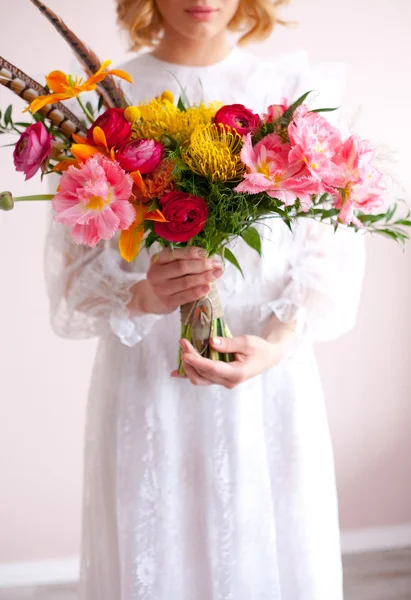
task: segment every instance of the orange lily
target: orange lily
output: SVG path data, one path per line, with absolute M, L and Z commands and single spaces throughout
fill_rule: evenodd
M 149 221 L 165 222 L 167 221 L 162 212 L 158 208 L 151 212 L 148 205 L 141 202 L 132 202 L 136 212 L 136 216 L 134 222 L 128 229 L 121 232 L 119 240 L 119 248 L 122 258 L 128 262 L 130 262 L 135 259 L 139 252 L 144 235 L 144 221 Z M 135 171 L 130 174 L 135 184 L 144 195 L 145 188 L 145 184 L 139 171 Z
M 34 114 L 46 105 L 76 97 L 82 93 L 95 90 L 98 83 L 102 82 L 108 75 L 112 75 L 129 82 L 133 83 L 132 78 L 124 71 L 115 69 L 111 70 L 106 69 L 112 62 L 108 60 L 103 62 L 97 72 L 86 80 L 78 77 L 75 78 L 61 71 L 52 71 L 46 78 L 47 86 L 52 90 L 51 94 L 39 96 L 26 108 L 24 112 L 29 110 Z
M 77 159 L 66 159 L 61 161 L 54 166 L 52 170 L 55 172 L 61 173 L 65 171 L 71 166 L 79 167 L 79 164 Z
M 146 205 L 138 203 L 132 203 L 136 211 L 136 217 L 132 225 L 126 230 L 121 231 L 119 241 L 119 249 L 122 258 L 128 262 L 132 262 L 139 253 L 144 234 L 144 222 L 150 220 L 150 221 L 165 222 L 167 221 L 161 211 L 157 209 L 153 211 L 149 211 L 149 209 Z
M 95 147 L 88 143 L 88 139 L 73 133 L 72 137 L 76 143 L 71 146 L 70 150 L 74 157 L 79 161 L 84 162 L 91 156 L 97 153 L 102 153 L 108 155 L 113 160 L 115 160 L 115 152 L 114 148 L 108 149 L 107 140 L 104 131 L 99 127 L 95 127 L 93 130 L 93 136 Z

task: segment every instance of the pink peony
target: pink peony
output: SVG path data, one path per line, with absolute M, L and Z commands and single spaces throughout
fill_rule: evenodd
M 248 168 L 243 181 L 236 187 L 235 191 L 253 194 L 265 192 L 270 196 L 278 199 L 286 205 L 293 205 L 298 197 L 304 210 L 308 210 L 311 204 L 311 196 L 322 191 L 321 185 L 318 179 L 313 177 L 303 164 L 290 166 L 288 158 L 291 148 L 289 143 L 283 144 L 277 134 L 269 134 L 253 147 L 251 133 L 246 138 L 241 154 L 241 158 Z
M 13 155 L 16 170 L 20 172 L 24 172 L 27 180 L 33 177 L 50 154 L 52 147 L 53 136 L 47 130 L 41 122 L 37 122 L 29 126 L 21 136 L 16 144 Z
M 288 99 L 282 98 L 280 104 L 274 104 L 269 106 L 266 113 L 263 116 L 265 122 L 268 123 L 275 121 L 282 117 L 286 111 L 289 107 Z
M 291 165 L 305 165 L 312 175 L 324 181 L 328 178 L 332 178 L 338 173 L 332 160 L 342 144 L 342 138 L 339 130 L 331 125 L 327 120 L 318 113 L 309 112 L 306 106 L 304 105 L 297 109 L 293 119 L 288 128 L 288 132 L 292 148 L 289 159 Z
M 135 216 L 135 211 L 129 200 L 131 196 L 133 183 L 131 177 L 123 171 L 119 165 L 100 154 L 95 154 L 78 168 L 72 166 L 63 173 L 58 191 L 52 202 L 56 214 L 54 218 L 58 222 L 71 227 L 71 235 L 77 243 L 94 247 L 101 240 L 111 239 L 117 231 L 126 229 L 133 223 Z
M 142 139 L 133 141 L 122 147 L 116 154 L 116 160 L 125 171 L 131 172 L 139 170 L 141 174 L 147 174 L 152 172 L 162 161 L 164 154 L 164 149 L 162 145 L 154 140 Z
M 259 116 L 241 104 L 235 104 L 231 105 L 226 105 L 220 108 L 215 115 L 214 119 L 214 123 L 218 125 L 222 125 L 236 130 L 241 135 L 245 135 L 249 133 L 254 133 L 257 128 L 261 126 L 261 120 Z

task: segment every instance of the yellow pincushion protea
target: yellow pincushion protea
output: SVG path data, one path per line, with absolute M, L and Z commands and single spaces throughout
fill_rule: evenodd
M 154 99 L 147 103 L 138 105 L 141 115 L 139 121 L 133 124 L 133 132 L 132 137 L 135 139 L 153 139 L 157 141 L 161 141 L 165 134 L 181 144 L 187 143 L 195 129 L 200 125 L 211 123 L 216 112 L 221 107 L 221 103 L 212 103 L 208 105 L 201 104 L 194 107 L 190 107 L 183 111 L 176 107 L 171 100 L 173 98 L 171 94 L 164 93 L 161 97 Z
M 201 125 L 197 127 L 191 136 L 190 142 L 188 146 L 182 150 L 182 158 L 192 171 L 208 178 L 215 182 L 239 181 L 245 170 L 245 166 L 240 159 L 240 153 L 243 143 L 242 137 L 233 129 L 220 125 L 210 123 L 206 125 Z

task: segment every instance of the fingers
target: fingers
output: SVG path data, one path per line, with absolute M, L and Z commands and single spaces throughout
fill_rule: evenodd
M 176 293 L 163 299 L 167 306 L 174 309 L 191 302 L 194 302 L 207 295 L 210 291 L 210 285 L 204 285 L 185 291 Z
M 204 358 L 196 352 L 187 340 L 182 340 L 183 353 L 182 360 L 185 369 L 193 368 L 201 378 L 223 386 L 229 389 L 233 388 L 245 380 L 245 366 L 241 363 L 237 361 L 228 364 L 221 361 L 215 361 Z
M 232 338 L 220 337 L 214 337 L 210 339 L 211 346 L 219 352 L 228 353 L 237 353 L 245 355 L 249 355 L 255 348 L 256 344 L 256 337 L 248 335 L 241 336 Z
M 197 247 L 191 247 L 173 249 L 169 248 L 166 248 L 156 255 L 152 257 L 151 264 L 164 264 L 169 263 L 175 261 L 186 259 L 200 259 L 204 260 L 208 255 L 206 251 Z
M 157 277 L 159 272 L 163 278 L 172 279 L 183 277 L 189 275 L 199 274 L 217 269 L 222 270 L 222 265 L 220 261 L 216 259 L 203 259 L 201 260 L 185 259 L 183 260 L 179 260 L 159 265 L 158 268 L 153 269 Z
M 195 368 L 188 364 L 183 360 L 183 365 L 186 376 L 190 381 L 194 385 L 203 387 L 212 385 L 215 383 L 207 379 L 197 372 Z
M 205 286 L 208 284 L 213 282 L 220 277 L 223 273 L 222 269 L 221 268 L 196 275 L 186 275 L 185 277 L 169 280 L 167 283 L 167 294 L 172 295 L 184 292 L 188 290 Z

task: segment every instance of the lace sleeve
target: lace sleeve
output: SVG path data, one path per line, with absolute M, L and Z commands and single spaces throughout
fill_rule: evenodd
M 275 314 L 283 322 L 297 322 L 298 330 L 309 336 L 312 341 L 334 339 L 348 331 L 354 326 L 359 302 L 365 263 L 365 252 L 364 235 L 343 228 L 335 233 L 331 226 L 314 221 L 307 221 L 300 222 L 294 234 L 293 254 L 290 259 L 286 285 L 280 297 L 269 303 L 266 307 Z
M 148 333 L 155 322 L 162 317 L 155 315 L 130 316 L 127 307 L 131 299 L 131 287 L 145 278 L 145 271 L 135 272 L 121 258 L 113 242 L 100 243 L 96 248 L 77 245 L 71 239 L 67 227 L 57 223 L 50 217 L 50 222 L 46 250 L 46 277 L 50 303 L 52 327 L 58 335 L 71 338 L 83 338 L 113 333 L 118 336 L 122 343 L 129 346 L 136 344 Z

